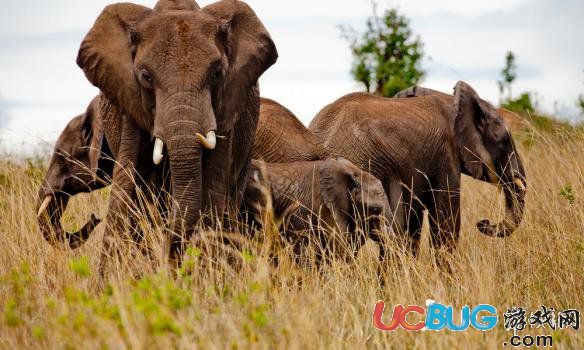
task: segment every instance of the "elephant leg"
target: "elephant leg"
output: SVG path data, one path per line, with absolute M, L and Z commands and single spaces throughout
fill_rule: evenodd
M 212 151 L 204 153 L 203 160 L 203 197 L 205 206 L 203 208 L 204 211 L 211 209 L 212 211 L 211 216 L 207 215 L 203 217 L 203 223 L 205 227 L 216 227 L 217 223 L 222 223 L 229 205 L 228 200 L 231 188 L 236 184 L 230 183 L 232 160 L 232 153 L 233 131 L 224 136 L 225 138 L 219 140 L 216 148 Z
M 403 192 L 401 182 L 396 178 L 392 178 L 388 181 L 385 181 L 384 186 L 389 201 L 391 214 L 388 218 L 391 230 L 390 235 L 401 241 L 407 242 L 409 239 L 406 226 Z M 372 240 L 378 243 L 379 249 L 379 260 L 382 264 L 385 262 L 387 253 L 387 241 L 388 237 L 382 237 L 378 234 L 370 235 Z
M 405 219 L 404 198 L 402 186 L 398 179 L 392 179 L 387 186 L 389 190 L 388 195 L 392 217 L 391 227 L 396 235 L 402 235 L 406 233 Z
M 108 263 L 113 259 L 117 259 L 117 235 L 120 231 L 130 227 L 128 220 L 128 215 L 130 211 L 127 207 L 129 199 L 134 197 L 134 192 L 133 183 L 130 187 L 131 182 L 125 174 L 126 171 L 121 165 L 116 167 L 108 209 L 107 219 L 106 220 L 108 224 L 104 232 L 103 241 L 103 245 L 100 258 L 100 276 L 105 279 L 108 268 Z
M 439 266 L 448 268 L 448 258 L 453 252 L 458 241 L 460 228 L 460 182 L 459 177 L 453 176 L 449 176 L 438 182 L 438 184 L 432 192 L 432 199 L 429 206 L 429 221 L 431 239 L 431 243 L 437 254 L 437 262 Z
M 107 217 L 107 226 L 104 233 L 103 241 L 103 245 L 101 253 L 99 271 L 102 278 L 106 277 L 108 266 L 110 260 L 119 258 L 117 234 L 131 227 L 131 214 L 136 211 L 129 208 L 135 201 L 136 173 L 136 169 L 138 161 L 139 147 L 142 140 L 141 133 L 135 124 L 124 117 L 120 147 L 115 167 L 113 173 L 113 182 L 111 188 L 111 193 Z M 130 235 L 135 237 L 135 233 Z
M 420 203 L 414 203 L 410 202 L 410 203 L 405 204 L 405 216 L 407 223 L 407 235 L 405 243 L 406 252 L 414 257 L 418 255 L 422 231 L 423 219 L 425 206 Z
M 238 179 L 237 180 L 237 184 L 236 191 L 234 196 L 234 200 L 233 209 L 237 211 L 241 208 L 243 201 L 245 190 L 247 185 L 250 167 L 251 161 L 251 154 L 244 164 L 242 170 Z
M 391 219 L 391 228 L 400 245 L 404 247 L 406 252 L 416 257 L 418 249 L 422 226 L 424 206 L 416 196 L 409 188 L 413 188 L 413 183 L 408 186 L 404 186 L 399 178 L 395 176 L 390 176 L 383 184 L 385 190 L 389 201 L 392 214 Z
M 403 248 L 405 253 L 415 257 L 418 252 L 423 220 L 423 212 L 425 208 L 424 204 L 413 190 L 415 189 L 414 184 L 414 179 L 408 184 L 404 184 L 395 177 L 389 179 L 384 185 L 390 204 L 392 211 L 395 212 L 392 226 L 399 243 Z

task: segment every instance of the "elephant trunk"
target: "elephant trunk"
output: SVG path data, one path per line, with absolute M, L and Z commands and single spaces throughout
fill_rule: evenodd
M 477 223 L 477 227 L 481 233 L 491 237 L 497 237 L 502 238 L 510 236 L 519 226 L 523 218 L 525 207 L 525 198 L 527 189 L 525 179 L 525 172 L 519 159 L 514 159 L 514 170 L 508 172 L 508 174 L 504 174 L 501 178 L 503 182 L 502 188 L 505 198 L 505 217 L 502 223 L 493 224 L 488 220 L 484 220 Z
M 89 221 L 79 230 L 75 232 L 68 232 L 63 229 L 60 221 L 68 203 L 69 196 L 67 195 L 53 193 L 44 195 L 46 192 L 41 189 L 39 192 L 37 207 L 37 220 L 43 236 L 51 245 L 55 246 L 61 243 L 66 243 L 70 249 L 74 249 L 78 248 L 86 242 L 95 228 L 101 221 L 93 212 Z
M 161 161 L 162 157 L 162 151 L 165 145 L 167 150 L 171 176 L 171 188 L 172 202 L 169 230 L 168 245 L 165 250 L 170 253 L 170 259 L 179 262 L 183 250 L 184 238 L 189 236 L 195 231 L 195 227 L 201 216 L 201 211 L 205 209 L 203 198 L 203 149 L 214 150 L 217 141 L 215 133 L 217 129 L 210 93 L 206 91 L 192 92 L 180 91 L 164 96 L 157 96 L 157 112 L 154 131 L 155 143 L 153 158 L 154 162 Z
M 202 146 L 198 138 L 188 128 L 184 127 L 173 132 L 171 137 L 167 140 L 167 146 L 170 164 L 171 174 L 172 197 L 173 199 L 171 222 L 171 233 L 173 237 L 170 241 L 171 257 L 179 256 L 182 250 L 183 238 L 184 234 L 188 235 L 192 233 L 200 217 L 200 213 L 203 205 L 202 196 Z M 192 127 L 192 123 L 187 125 Z

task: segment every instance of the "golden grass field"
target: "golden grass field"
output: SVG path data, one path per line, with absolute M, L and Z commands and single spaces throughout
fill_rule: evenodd
M 296 267 L 286 256 L 282 256 L 277 267 L 269 261 L 268 239 L 256 249 L 238 253 L 243 266 L 238 269 L 197 249 L 190 249 L 185 264 L 190 269 L 181 269 L 176 276 L 161 269 L 160 228 L 145 228 L 156 254 L 150 259 L 128 252 L 105 288 L 95 288 L 103 222 L 85 246 L 74 252 L 52 248 L 42 237 L 37 227 L 34 198 L 45 170 L 32 162 L 1 160 L 0 166 L 0 349 L 80 349 L 84 348 L 135 349 L 199 348 L 204 349 L 242 348 L 343 349 L 370 348 L 421 349 L 499 349 L 513 334 L 504 330 L 502 316 L 508 306 L 523 306 L 529 311 L 544 305 L 558 309 L 577 308 L 584 312 L 584 133 L 573 131 L 551 134 L 534 131 L 515 137 L 528 172 L 529 189 L 526 214 L 521 228 L 508 239 L 493 239 L 479 235 L 474 223 L 483 218 L 498 219 L 503 215 L 503 200 L 494 187 L 465 178 L 463 183 L 462 226 L 461 239 L 452 260 L 452 273 L 446 273 L 436 267 L 425 231 L 420 257 L 414 258 L 397 252 L 394 259 L 382 268 L 385 285 L 379 283 L 375 244 L 368 244 L 354 263 L 335 262 L 321 269 Z M 415 304 L 424 306 L 427 299 L 453 305 L 457 311 L 464 305 L 491 304 L 498 309 L 499 323 L 493 331 L 485 332 L 470 329 L 464 332 L 380 332 L 372 326 L 373 305 L 382 298 L 389 306 L 384 319 L 388 320 L 394 304 Z M 92 211 L 105 218 L 108 193 L 103 191 L 76 197 L 70 204 L 64 220 L 66 230 L 86 221 Z M 561 349 L 584 349 L 584 330 L 535 331 L 527 329 L 524 334 L 548 334 L 553 336 L 553 347 Z

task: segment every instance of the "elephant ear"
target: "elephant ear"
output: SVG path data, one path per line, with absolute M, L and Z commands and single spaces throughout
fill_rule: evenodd
M 332 213 L 337 224 L 342 231 L 346 230 L 349 223 L 349 219 L 352 203 L 351 197 L 357 195 L 356 191 L 360 189 L 360 183 L 351 168 L 345 164 L 346 160 L 342 159 L 336 160 L 330 158 L 323 162 L 319 169 L 319 175 L 321 195 L 326 206 Z
M 99 166 L 99 161 L 101 157 L 101 152 L 103 144 L 103 127 L 101 119 L 99 117 L 99 103 L 100 105 L 99 97 L 95 97 L 92 101 L 85 112 L 82 130 L 85 146 L 89 148 L 89 153 L 88 155 L 89 161 L 88 165 L 95 180 Z
M 484 142 L 483 137 L 489 116 L 488 112 L 483 109 L 480 99 L 474 89 L 464 82 L 460 81 L 455 85 L 454 102 L 454 111 L 455 115 L 454 126 L 454 136 L 459 149 L 463 172 L 477 179 L 493 181 L 490 177 L 490 174 L 484 172 L 485 166 L 493 170 L 493 163 L 491 157 L 486 148 Z
M 132 117 L 139 126 L 146 130 L 151 130 L 152 119 L 149 112 L 145 110 L 142 104 L 140 87 L 135 77 L 133 69 L 133 60 L 131 32 L 152 10 L 146 7 L 128 3 L 117 3 L 106 7 L 99 16 L 90 30 L 85 37 L 78 52 L 77 63 L 91 83 L 100 89 L 107 98 L 121 109 L 126 114 Z
M 228 61 L 228 69 L 225 76 L 224 89 L 221 96 L 226 103 L 221 104 L 226 110 L 222 111 L 224 115 L 238 115 L 237 109 L 241 104 L 241 99 L 246 100 L 250 90 L 256 85 L 259 78 L 266 70 L 276 62 L 278 55 L 275 45 L 266 29 L 255 13 L 246 3 L 236 0 L 222 0 L 205 7 L 203 11 L 214 17 L 219 21 L 226 54 Z M 235 117 L 230 117 L 230 127 L 235 123 Z
M 200 9 L 199 5 L 193 0 L 161 0 L 157 2 L 154 8 L 154 11 L 159 12 L 174 11 L 178 11 L 182 10 L 187 11 L 194 11 Z

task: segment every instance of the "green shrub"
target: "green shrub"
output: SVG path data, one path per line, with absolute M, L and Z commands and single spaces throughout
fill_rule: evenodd
M 530 93 L 522 93 L 519 98 L 515 99 L 511 99 L 501 105 L 505 108 L 516 113 L 523 114 L 525 113 L 532 114 L 536 111 Z

